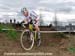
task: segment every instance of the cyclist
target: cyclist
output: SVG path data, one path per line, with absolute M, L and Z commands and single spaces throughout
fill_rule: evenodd
M 27 8 L 23 8 L 21 11 L 24 16 L 24 20 L 23 21 L 27 24 L 31 23 L 32 24 L 33 24 L 35 30 L 37 31 L 38 35 L 38 40 L 39 42 L 37 46 L 40 46 L 41 42 L 40 34 L 39 21 L 39 16 L 33 11 L 29 11 Z

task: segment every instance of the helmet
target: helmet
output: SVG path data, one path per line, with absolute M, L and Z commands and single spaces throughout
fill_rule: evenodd
M 21 12 L 24 13 L 26 11 L 28 11 L 26 7 L 25 7 L 21 9 Z

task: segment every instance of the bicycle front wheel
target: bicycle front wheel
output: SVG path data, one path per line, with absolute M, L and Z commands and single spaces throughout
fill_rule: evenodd
M 21 35 L 21 40 L 20 38 L 21 45 L 24 50 L 31 50 L 34 44 L 34 37 L 32 32 L 24 30 Z

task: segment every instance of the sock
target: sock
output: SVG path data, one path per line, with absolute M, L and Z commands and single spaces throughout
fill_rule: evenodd
M 38 39 L 40 39 L 40 31 L 38 31 Z

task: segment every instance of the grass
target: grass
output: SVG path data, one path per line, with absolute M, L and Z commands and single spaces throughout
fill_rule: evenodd
M 49 43 L 49 46 L 53 47 L 57 45 L 56 43 Z
M 54 33 L 52 34 L 54 38 L 67 38 L 66 34 L 62 32 L 63 33 Z
M 0 33 L 5 32 L 8 38 L 12 40 L 16 40 L 18 35 L 18 33 L 14 30 L 15 31 L 12 30 L 4 31 L 1 29 L 14 29 L 12 25 L 10 24 L 0 24 Z
M 67 48 L 69 52 L 74 53 L 75 53 L 75 47 L 71 47 Z
M 18 33 L 16 31 L 10 30 L 6 32 L 6 36 L 7 35 L 9 39 L 14 40 L 16 40 L 18 35 Z
M 69 52 L 74 53 L 75 53 L 75 35 L 70 35 L 69 40 L 69 47 L 67 48 Z
M 0 24 L 0 32 L 3 32 L 2 29 L 5 28 L 3 24 Z

